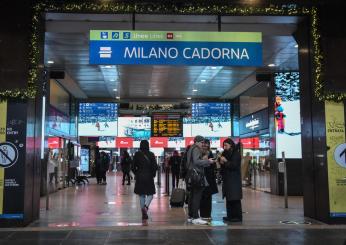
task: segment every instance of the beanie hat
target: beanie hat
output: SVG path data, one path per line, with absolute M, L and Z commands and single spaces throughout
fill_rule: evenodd
M 197 135 L 194 139 L 194 143 L 203 142 L 205 140 L 203 136 Z

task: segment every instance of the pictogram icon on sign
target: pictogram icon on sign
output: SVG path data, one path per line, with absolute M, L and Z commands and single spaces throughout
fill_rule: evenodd
M 11 167 L 12 166 L 17 162 L 18 158 L 18 151 L 17 147 L 13 144 L 9 142 L 2 142 L 4 143 L 0 143 L 0 167 L 7 168 Z
M 334 158 L 337 163 L 342 167 L 346 168 L 346 143 L 344 143 L 339 145 L 338 145 L 335 150 L 334 153 Z

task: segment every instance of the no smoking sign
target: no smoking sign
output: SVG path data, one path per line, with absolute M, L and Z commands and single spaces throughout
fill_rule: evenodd
M 7 168 L 11 167 L 12 166 L 17 162 L 18 158 L 18 151 L 17 147 L 13 144 L 9 142 L 2 142 L 4 143 L 0 143 L 0 167 Z

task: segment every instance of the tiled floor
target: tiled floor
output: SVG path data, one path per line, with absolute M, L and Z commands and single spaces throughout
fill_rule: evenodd
M 150 219 L 148 225 L 142 225 L 138 199 L 133 193 L 133 186 L 120 186 L 120 177 L 111 173 L 108 178 L 108 186 L 98 186 L 93 182 L 87 186 L 80 186 L 65 189 L 51 195 L 51 208 L 48 212 L 44 210 L 45 198 L 42 199 L 41 219 L 28 227 L 15 229 L 0 229 L 0 245 L 94 245 L 117 244 L 151 244 L 176 245 L 185 244 L 212 245 L 219 244 L 238 245 L 242 244 L 249 245 L 257 244 L 270 245 L 274 244 L 281 245 L 346 245 L 346 226 L 332 226 L 319 223 L 311 220 L 312 225 L 288 225 L 280 224 L 280 220 L 304 221 L 302 206 L 302 198 L 296 197 L 290 197 L 288 210 L 283 208 L 283 199 L 280 197 L 248 189 L 244 189 L 243 207 L 244 211 L 244 222 L 240 224 L 225 225 L 221 220 L 224 215 L 224 204 L 219 194 L 213 197 L 213 223 L 209 226 L 196 226 L 185 224 L 185 208 L 170 208 L 168 204 L 169 198 L 163 194 L 164 190 L 160 188 L 150 208 Z
M 142 226 L 138 197 L 133 192 L 133 182 L 131 186 L 122 186 L 120 174 L 109 173 L 108 178 L 108 184 L 105 186 L 96 185 L 93 179 L 89 185 L 66 188 L 50 195 L 50 211 L 45 211 L 45 197 L 41 201 L 41 218 L 30 226 L 35 227 L 91 227 L 138 226 Z M 289 197 L 289 209 L 284 208 L 284 201 L 282 197 L 277 196 L 249 189 L 244 189 L 244 198 L 242 202 L 244 214 L 244 221 L 242 226 L 266 226 L 279 225 L 284 226 L 278 222 L 288 220 L 300 221 L 309 220 L 303 216 L 302 197 Z M 170 208 L 169 203 L 169 198 L 164 193 L 164 186 L 158 189 L 150 208 L 150 213 L 149 226 L 187 226 L 185 216 L 186 208 Z M 225 216 L 225 206 L 220 194 L 213 195 L 213 210 L 212 214 L 213 220 L 212 226 L 223 226 L 222 217 Z M 311 221 L 315 224 L 318 222 Z M 221 193 L 221 185 L 219 188 Z

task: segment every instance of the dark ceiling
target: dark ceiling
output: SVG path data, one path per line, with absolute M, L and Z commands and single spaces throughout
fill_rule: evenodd
M 105 66 L 89 65 L 89 29 L 120 30 L 132 30 L 133 15 L 89 14 L 70 14 L 48 13 L 46 17 L 45 56 L 45 64 L 53 69 L 64 70 L 69 80 L 60 82 L 76 97 L 86 99 L 114 99 L 119 96 L 122 101 L 165 101 L 186 100 L 187 96 L 193 99 L 229 99 L 241 93 L 256 83 L 255 76 L 257 71 L 298 70 L 298 50 L 292 34 L 301 18 L 295 17 L 256 17 L 225 16 L 221 17 L 221 31 L 250 31 L 263 32 L 263 67 L 256 68 L 252 67 L 215 67 L 193 66 L 150 66 L 128 65 Z M 135 15 L 135 30 L 186 31 L 218 31 L 218 16 L 164 15 L 142 15 Z M 269 64 L 275 64 L 275 67 L 268 67 Z M 48 64 L 48 61 L 54 61 L 54 64 Z

